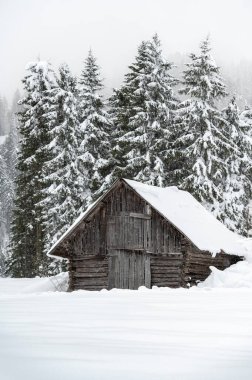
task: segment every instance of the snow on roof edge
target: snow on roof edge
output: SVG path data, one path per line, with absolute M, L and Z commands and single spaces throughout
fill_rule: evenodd
M 239 255 L 252 259 L 252 241 L 231 231 L 192 196 L 189 192 L 179 189 L 175 186 L 172 186 L 163 188 L 142 183 L 137 181 L 125 179 L 125 182 L 139 194 L 143 198 L 157 211 L 167 220 L 201 251 L 207 251 L 215 255 L 221 251 L 231 255 Z
M 99 197 L 96 201 L 89 205 L 85 211 L 79 215 L 69 228 L 61 236 L 52 246 L 46 254 L 49 257 L 59 258 L 56 256 L 54 256 L 51 254 L 59 244 L 63 242 L 67 236 L 71 233 L 73 229 L 79 225 L 88 214 L 108 193 L 114 186 L 116 183 L 120 181 L 120 179 L 117 179 L 112 185 L 104 194 Z
M 52 253 L 58 245 L 71 233 L 74 228 L 78 226 L 91 209 L 97 204 L 100 199 L 99 197 L 96 201 L 89 206 L 88 207 L 84 212 L 80 214 L 77 218 L 67 230 L 61 236 L 53 245 L 47 253 L 46 255 L 49 257 L 59 258 L 57 256 L 51 255 L 51 251 Z

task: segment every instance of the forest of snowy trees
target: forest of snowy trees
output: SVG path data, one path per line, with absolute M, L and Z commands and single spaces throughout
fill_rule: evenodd
M 79 214 L 94 200 L 98 198 L 119 176 L 163 187 L 174 185 L 191 193 L 210 211 L 229 228 L 245 236 L 250 234 L 249 204 L 252 197 L 252 109 L 239 110 L 234 94 L 228 94 L 218 66 L 212 56 L 208 37 L 201 43 L 198 52 L 191 54 L 179 80 L 173 76 L 173 64 L 164 58 L 159 38 L 156 34 L 151 40 L 142 42 L 139 46 L 134 62 L 130 65 L 120 88 L 114 90 L 110 98 L 105 101 L 102 95 L 103 87 L 99 67 L 91 50 L 88 54 L 79 79 L 75 78 L 66 64 L 61 65 L 57 73 L 47 61 L 37 61 L 28 64 L 23 82 L 24 93 L 17 105 L 18 93 L 10 111 L 3 112 L 6 106 L 0 102 L 0 138 L 2 142 L 0 151 L 0 274 L 18 277 L 29 277 L 53 274 L 61 268 L 45 255 L 48 250 L 67 229 Z

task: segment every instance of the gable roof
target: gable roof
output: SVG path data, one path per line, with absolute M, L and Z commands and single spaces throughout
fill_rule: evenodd
M 228 254 L 232 254 L 244 256 L 248 256 L 252 249 L 252 243 L 251 239 L 244 238 L 229 230 L 199 203 L 190 193 L 180 190 L 175 186 L 163 188 L 148 185 L 132 180 L 123 179 L 115 182 L 107 193 L 106 193 L 90 206 L 85 212 L 81 214 L 71 226 L 52 247 L 48 253 L 49 255 L 52 254 L 56 247 L 65 240 L 76 227 L 95 209 L 98 204 L 119 181 L 122 181 L 129 185 L 134 191 L 166 219 L 170 222 L 198 248 L 203 251 L 208 251 L 214 254 L 223 251 Z

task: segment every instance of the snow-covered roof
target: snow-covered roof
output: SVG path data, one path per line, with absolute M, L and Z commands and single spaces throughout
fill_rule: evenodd
M 234 254 L 244 256 L 252 255 L 252 243 L 251 239 L 247 239 L 229 230 L 209 212 L 188 192 L 180 190 L 175 186 L 163 188 L 147 185 L 136 181 L 124 179 L 125 182 L 165 218 L 170 222 L 192 242 L 195 246 L 201 250 L 210 252 L 213 254 L 223 251 L 228 254 Z M 100 198 L 93 204 L 82 214 L 78 218 L 73 224 L 53 246 L 48 253 L 50 254 L 72 231 L 87 215 L 99 202 Z
M 237 234 L 229 230 L 209 212 L 188 192 L 180 190 L 176 187 L 169 187 L 163 188 L 147 185 L 131 180 L 125 180 L 133 189 L 153 207 L 168 220 L 190 240 L 195 246 L 201 250 L 208 251 L 215 254 L 222 250 L 226 253 L 246 256 L 249 252 L 249 239 L 244 238 Z

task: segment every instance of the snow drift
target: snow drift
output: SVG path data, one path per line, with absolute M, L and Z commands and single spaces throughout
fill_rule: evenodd
M 25 293 L 29 294 L 29 293 L 52 292 L 57 292 L 55 291 L 62 292 L 67 291 L 68 285 L 68 273 L 63 272 L 55 276 L 49 277 L 45 277 L 39 278 L 41 277 L 29 278 L 0 278 L 0 294 L 14 294 Z
M 200 288 L 242 288 L 240 287 L 248 288 L 252 288 L 252 262 L 242 261 L 230 267 L 223 271 L 219 270 L 214 267 L 210 267 L 212 272 L 208 278 L 203 282 L 197 285 Z

